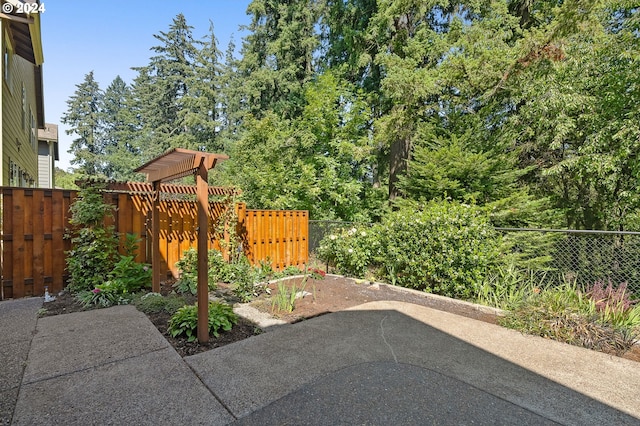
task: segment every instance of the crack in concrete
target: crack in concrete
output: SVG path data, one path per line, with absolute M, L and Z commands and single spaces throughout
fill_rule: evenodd
M 388 343 L 385 336 L 383 322 L 387 319 L 387 315 L 381 320 L 380 324 L 381 336 L 385 344 L 387 345 L 391 352 L 393 356 L 395 363 L 398 364 L 398 360 L 394 350 L 392 346 Z

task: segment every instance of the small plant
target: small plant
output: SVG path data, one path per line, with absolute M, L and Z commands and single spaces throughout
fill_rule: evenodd
M 545 286 L 545 277 L 537 279 L 532 271 L 522 271 L 517 269 L 513 263 L 499 266 L 495 272 L 485 277 L 483 281 L 476 285 L 474 300 L 478 303 L 506 310 L 514 309 L 531 298 L 538 296 L 541 291 Z
M 188 342 L 194 342 L 197 338 L 197 305 L 187 305 L 178 309 L 168 322 L 168 331 L 172 337 L 182 336 L 186 337 Z M 208 328 L 209 334 L 219 338 L 219 330 L 227 331 L 231 330 L 232 326 L 237 323 L 238 317 L 233 311 L 231 306 L 225 303 L 217 302 L 210 302 L 208 309 Z
M 610 280 L 606 288 L 603 282 L 597 281 L 586 294 L 593 302 L 602 322 L 607 323 L 614 327 L 619 327 L 632 328 L 640 325 L 640 307 L 637 307 L 637 301 L 631 299 L 631 293 L 627 291 L 627 283 L 622 283 L 616 288 Z
M 257 295 L 260 287 L 256 285 L 258 274 L 257 270 L 251 266 L 248 259 L 243 255 L 234 263 L 230 264 L 229 273 L 229 280 L 233 285 L 233 291 L 234 295 L 243 302 L 247 302 Z
M 312 268 L 308 270 L 310 277 L 317 280 L 321 280 L 325 278 L 326 274 L 327 273 L 323 270 L 314 268 Z
M 295 303 L 299 293 L 303 293 L 306 286 L 307 276 L 305 276 L 302 281 L 300 289 L 293 283 L 290 288 L 282 281 L 277 284 L 277 293 L 272 300 L 272 310 L 284 311 L 289 313 L 293 311 L 295 307 Z
M 152 273 L 150 266 L 147 264 L 136 263 L 133 256 L 125 256 L 123 255 L 115 265 L 114 268 L 109 275 L 112 282 L 116 283 L 117 286 L 123 289 L 123 293 L 133 293 L 147 287 L 151 287 Z
M 103 308 L 121 304 L 128 304 L 129 300 L 123 294 L 120 288 L 118 288 L 110 282 L 109 282 L 96 286 L 93 290 L 87 291 L 82 291 L 76 294 L 76 298 L 82 305 L 85 309 L 94 306 Z

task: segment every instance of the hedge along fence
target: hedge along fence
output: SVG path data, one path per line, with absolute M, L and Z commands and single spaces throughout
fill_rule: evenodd
M 69 208 L 77 196 L 77 191 L 2 187 L 2 284 L 0 288 L 0 300 L 30 296 L 43 295 L 45 286 L 53 293 L 63 289 L 68 279 L 66 268 L 66 252 L 71 249 L 70 239 L 64 237 L 71 232 Z M 308 260 L 308 211 L 296 211 L 247 210 L 245 204 L 239 203 L 235 207 L 238 219 L 237 228 L 238 234 L 243 238 L 242 247 L 252 264 L 269 261 L 274 269 L 279 270 L 291 266 L 304 267 Z M 177 277 L 178 272 L 175 264 L 189 247 L 196 247 L 197 207 L 194 201 L 165 198 L 160 201 L 160 249 L 162 260 L 161 275 Z M 136 261 L 142 263 L 151 263 L 151 197 L 145 192 L 135 193 L 110 192 L 104 194 L 105 201 L 115 206 L 113 218 L 106 219 L 106 224 L 114 226 L 121 239 L 121 251 L 127 233 L 136 234 L 140 240 Z M 229 205 L 223 202 L 209 202 L 210 225 L 208 245 L 210 249 L 221 249 L 221 240 L 228 239 L 228 235 L 215 235 L 214 228 L 217 219 L 221 217 Z

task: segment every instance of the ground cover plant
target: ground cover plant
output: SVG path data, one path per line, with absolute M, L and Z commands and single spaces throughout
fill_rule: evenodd
M 640 308 L 625 290 L 626 284 L 615 287 L 610 283 L 608 288 L 603 291 L 602 283 L 595 283 L 590 289 L 582 290 L 572 282 L 566 282 L 564 285 L 544 288 L 533 287 L 523 293 L 523 298 L 501 321 L 502 325 L 524 332 L 608 353 L 620 355 L 632 348 L 640 338 Z
M 192 342 L 196 340 L 197 334 L 198 307 L 196 303 L 193 305 L 186 305 L 179 308 L 171 317 L 168 323 L 168 332 L 174 337 L 181 335 L 186 337 L 188 342 Z M 220 302 L 209 302 L 208 311 L 208 332 L 215 337 L 219 337 L 219 330 L 227 331 L 231 330 L 232 326 L 238 322 L 238 318 L 230 305 Z

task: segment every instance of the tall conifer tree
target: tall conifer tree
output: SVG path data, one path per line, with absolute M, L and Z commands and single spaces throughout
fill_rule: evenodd
M 74 156 L 70 163 L 77 166 L 80 173 L 92 176 L 103 174 L 105 148 L 100 133 L 99 110 L 103 95 L 98 83 L 94 78 L 93 71 L 85 75 L 84 81 L 76 86 L 76 90 L 67 102 L 68 109 L 61 118 L 62 123 L 69 125 L 70 129 L 65 132 L 69 135 L 77 136 L 72 142 L 69 151 Z

